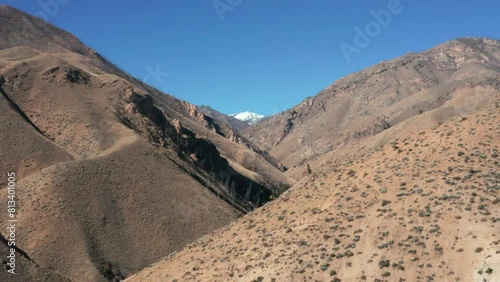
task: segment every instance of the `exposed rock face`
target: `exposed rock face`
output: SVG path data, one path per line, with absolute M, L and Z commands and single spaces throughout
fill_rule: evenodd
M 152 97 L 148 94 L 144 95 L 140 95 L 136 93 L 130 88 L 126 90 L 125 98 L 125 102 L 129 103 L 131 107 L 128 107 L 134 112 L 138 112 L 148 118 L 162 130 L 166 130 L 169 125 L 166 119 L 162 112 L 155 106 Z
M 270 155 L 267 151 L 260 149 L 249 140 L 239 133 L 238 128 L 241 128 L 237 120 L 233 122 L 233 118 L 219 113 L 212 109 L 205 106 L 199 107 L 184 101 L 174 100 L 170 97 L 165 96 L 161 96 L 159 101 L 168 101 L 169 107 L 172 107 L 177 110 L 185 116 L 189 118 L 205 128 L 213 132 L 218 135 L 223 137 L 257 154 L 261 158 L 265 160 L 274 167 L 282 172 L 286 171 L 288 169 L 276 159 Z M 209 112 L 212 116 L 205 114 Z
M 266 187 L 240 174 L 231 167 L 226 159 L 221 156 L 216 146 L 208 140 L 197 137 L 195 133 L 183 126 L 179 119 L 168 121 L 162 111 L 156 107 L 150 94 L 139 94 L 129 87 L 122 98 L 125 103 L 118 108 L 122 116 L 129 120 L 133 128 L 140 132 L 146 133 L 147 137 L 155 144 L 177 151 L 178 155 L 206 174 L 211 181 L 210 186 L 216 194 L 242 212 L 247 212 L 267 202 L 274 192 L 273 187 Z M 203 118 L 204 116 L 197 111 L 196 107 L 189 107 L 191 114 Z M 141 115 L 147 118 L 147 122 L 141 119 Z
M 378 133 L 388 128 L 423 113 L 439 109 L 448 111 L 452 114 L 458 114 L 472 110 L 481 104 L 486 104 L 494 100 L 500 88 L 497 84 L 500 80 L 500 41 L 480 38 L 464 38 L 448 42 L 421 53 L 410 53 L 399 58 L 370 67 L 360 72 L 349 75 L 337 81 L 322 91 L 316 96 L 308 98 L 293 108 L 258 124 L 244 130 L 243 134 L 253 143 L 272 154 L 289 167 L 302 164 L 342 145 L 348 145 Z
M 200 111 L 197 106 L 194 105 L 184 101 L 182 102 L 183 110 L 190 118 L 197 122 L 204 127 L 220 135 L 225 137 L 225 133 L 221 130 L 218 124 L 211 118 L 207 116 Z
M 240 145 L 256 153 L 261 156 L 267 161 L 279 170 L 284 172 L 288 169 L 266 151 L 260 149 L 249 140 L 239 133 L 238 128 L 244 128 L 249 127 L 247 123 L 246 126 L 240 126 L 238 122 L 233 121 L 231 117 L 221 114 L 210 108 L 205 106 L 201 108 L 183 101 L 183 108 L 185 113 L 199 124 L 208 129 L 230 140 L 235 143 Z M 212 114 L 215 118 L 203 113 L 205 112 Z

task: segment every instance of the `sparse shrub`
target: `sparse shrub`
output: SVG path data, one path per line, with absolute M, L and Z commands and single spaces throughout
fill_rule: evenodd
M 380 260 L 378 264 L 380 269 L 387 267 L 391 266 L 390 265 L 390 261 L 388 260 Z
M 440 229 L 441 228 L 437 225 L 431 225 L 431 228 L 429 229 L 429 233 L 434 233 L 439 231 Z

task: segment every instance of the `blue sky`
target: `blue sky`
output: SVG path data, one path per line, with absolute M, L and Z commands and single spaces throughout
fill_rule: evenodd
M 94 0 L 79 1 L 75 0 L 0 1 L 6 4 L 45 18 L 50 22 L 74 34 L 87 44 L 131 74 L 148 82 L 165 92 L 198 105 L 208 105 L 227 114 L 249 110 L 268 115 L 290 108 L 309 96 L 315 95 L 321 90 L 341 77 L 369 66 L 411 52 L 421 51 L 457 37 L 470 36 L 482 36 L 500 39 L 500 0 L 370 0 L 359 1 L 347 0 L 166 0 L 162 1 Z M 356 27 L 364 33 L 365 39 L 356 41 Z M 381 15 L 378 23 L 371 11 Z M 352 53 L 346 56 L 347 49 Z

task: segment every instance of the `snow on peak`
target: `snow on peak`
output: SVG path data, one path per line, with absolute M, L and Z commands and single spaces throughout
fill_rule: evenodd
M 242 121 L 244 121 L 250 124 L 254 124 L 261 120 L 261 119 L 265 117 L 265 116 L 255 113 L 247 111 L 245 112 L 235 114 L 231 114 L 230 116 Z

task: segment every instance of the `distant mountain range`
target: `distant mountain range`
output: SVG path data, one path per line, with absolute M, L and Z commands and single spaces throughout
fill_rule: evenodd
M 235 114 L 230 114 L 229 116 L 233 117 L 241 121 L 247 122 L 249 124 L 255 124 L 262 120 L 265 116 L 253 112 L 245 111 L 247 112 L 243 112 Z

